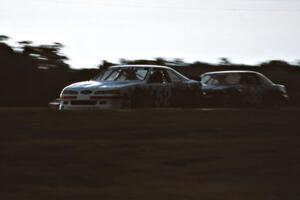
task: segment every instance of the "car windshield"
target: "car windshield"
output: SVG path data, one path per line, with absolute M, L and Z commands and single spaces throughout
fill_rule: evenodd
M 120 68 L 115 67 L 106 70 L 98 74 L 93 80 L 98 81 L 143 81 L 146 77 L 148 73 L 149 69 L 147 68 L 143 68 L 123 67 L 118 67 Z

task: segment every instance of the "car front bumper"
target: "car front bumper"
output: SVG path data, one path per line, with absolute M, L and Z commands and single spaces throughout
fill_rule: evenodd
M 122 108 L 126 107 L 127 103 L 124 99 L 99 99 L 97 100 L 60 100 L 59 105 L 59 110 L 84 110 L 103 109 L 107 109 Z

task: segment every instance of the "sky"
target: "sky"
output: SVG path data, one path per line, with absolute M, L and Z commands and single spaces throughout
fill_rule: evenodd
M 180 58 L 187 62 L 199 61 L 215 63 L 222 57 L 229 58 L 233 63 L 256 64 L 273 59 L 279 59 L 294 62 L 300 59 L 300 0 L 167 0 L 37 0 L 0 0 L 0 34 L 11 37 L 10 43 L 16 46 L 17 41 L 29 40 L 37 44 L 50 44 L 58 41 L 66 46 L 62 51 L 69 59 L 68 63 L 74 68 L 88 68 L 97 67 L 104 60 L 118 62 L 120 58 L 131 59 L 150 59 L 161 57 L 169 59 Z

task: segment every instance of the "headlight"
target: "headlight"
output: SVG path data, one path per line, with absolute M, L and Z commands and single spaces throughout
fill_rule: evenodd
M 75 95 L 79 93 L 77 91 L 69 90 L 64 90 L 62 94 L 66 95 L 64 94 L 71 95 Z
M 120 90 L 104 90 L 102 91 L 96 91 L 94 94 L 98 95 L 103 94 L 112 94 L 119 95 L 120 94 Z

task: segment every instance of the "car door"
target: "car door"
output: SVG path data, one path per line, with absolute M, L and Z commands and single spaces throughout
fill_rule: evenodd
M 201 90 L 200 87 L 200 82 L 193 82 L 187 79 L 182 77 L 173 71 L 171 70 L 167 70 L 170 80 L 171 95 L 170 100 L 171 105 L 177 107 L 177 106 L 184 107 L 194 106 L 198 103 L 197 101 L 199 100 L 198 95 L 200 95 Z
M 172 84 L 169 76 L 166 70 L 167 69 L 157 68 L 153 68 L 150 73 L 150 75 L 147 82 L 147 92 L 146 97 L 147 95 L 147 101 L 149 101 L 151 105 L 149 106 L 160 107 L 169 107 L 171 102 L 170 101 L 172 89 Z
M 259 79 L 255 74 L 250 74 L 244 74 L 242 77 L 241 81 L 244 87 L 245 91 L 244 95 L 247 95 L 245 96 L 244 97 L 244 103 L 251 105 L 259 105 L 262 103 L 263 99 L 263 93 L 264 89 Z

